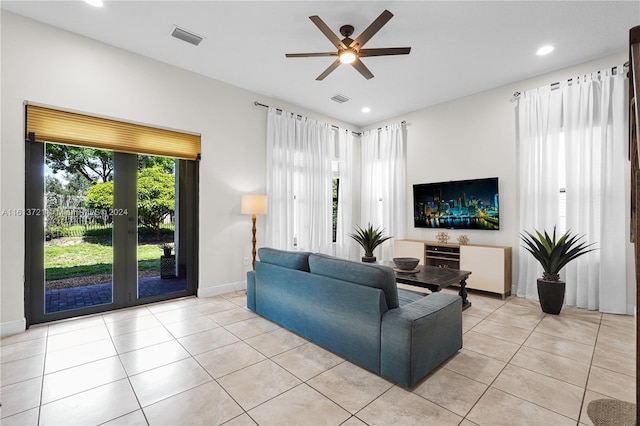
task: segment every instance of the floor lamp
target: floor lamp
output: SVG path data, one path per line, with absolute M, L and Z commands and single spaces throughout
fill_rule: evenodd
M 264 195 L 243 195 L 241 199 L 241 214 L 248 214 L 252 215 L 252 268 L 255 269 L 256 247 L 256 215 L 264 215 L 267 211 L 267 197 Z

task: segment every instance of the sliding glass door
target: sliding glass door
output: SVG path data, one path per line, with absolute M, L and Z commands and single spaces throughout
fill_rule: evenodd
M 43 143 L 27 140 L 26 145 L 26 238 L 25 269 L 26 313 L 30 324 L 54 320 L 194 294 L 197 286 L 197 162 L 156 156 L 140 155 L 64 145 Z

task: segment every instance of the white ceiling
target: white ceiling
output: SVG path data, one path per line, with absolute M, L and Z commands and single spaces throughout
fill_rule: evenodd
M 518 81 L 537 75 L 626 50 L 629 28 L 640 24 L 640 1 L 330 1 L 105 1 L 103 8 L 95 8 L 81 1 L 5 1 L 0 2 L 2 8 L 148 57 L 333 117 L 358 126 L 363 126 L 425 107 Z M 351 23 L 355 28 L 354 37 L 366 28 L 386 8 L 395 15 L 367 44 L 367 48 L 411 46 L 410 55 L 362 58 L 375 77 L 368 81 L 349 65 L 342 65 L 320 83 L 314 79 L 335 60 L 331 57 L 309 58 L 285 58 L 285 53 L 334 51 L 334 47 L 307 17 L 318 14 L 337 35 L 340 26 Z M 169 36 L 174 24 L 206 38 L 197 48 Z M 554 44 L 555 52 L 539 58 L 534 52 L 543 44 Z M 337 93 L 352 99 L 341 105 L 329 99 Z M 360 111 L 365 105 L 372 109 L 367 115 Z

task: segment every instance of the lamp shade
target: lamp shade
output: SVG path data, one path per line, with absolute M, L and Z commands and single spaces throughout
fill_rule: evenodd
M 241 199 L 241 214 L 250 214 L 261 215 L 266 214 L 267 210 L 267 197 L 264 195 L 243 195 Z

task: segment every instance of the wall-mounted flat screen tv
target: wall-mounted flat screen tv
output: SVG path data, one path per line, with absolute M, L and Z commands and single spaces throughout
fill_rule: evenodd
M 499 230 L 499 212 L 498 177 L 420 184 L 413 185 L 414 214 L 414 227 L 419 228 L 473 229 L 486 230 Z

